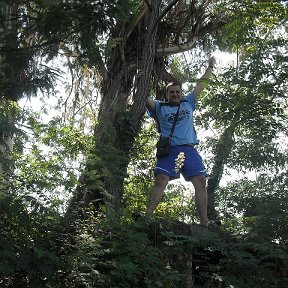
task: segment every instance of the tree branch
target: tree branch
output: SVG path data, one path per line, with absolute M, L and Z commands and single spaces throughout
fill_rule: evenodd
M 140 11 L 137 14 L 133 16 L 126 29 L 125 36 L 124 36 L 126 41 L 127 40 L 131 34 L 133 30 L 135 27 L 145 14 L 147 12 L 148 8 L 147 3 L 146 5 L 143 1 L 140 7 Z
M 194 36 L 189 42 L 182 44 L 177 45 L 173 45 L 166 47 L 161 47 L 156 49 L 157 56 L 159 57 L 163 57 L 169 55 L 175 54 L 187 51 L 193 48 L 195 45 L 199 37 L 198 36 Z
M 124 64 L 125 62 L 124 49 L 126 45 L 127 41 L 127 40 L 136 26 L 143 17 L 147 11 L 148 10 L 148 6 L 146 2 L 147 1 L 143 1 L 140 6 L 140 11 L 135 15 L 133 15 L 133 16 L 127 27 L 123 36 L 123 40 L 120 47 L 121 58 L 123 62 Z
M 180 1 L 178 0 L 174 0 L 169 4 L 168 4 L 164 10 L 162 12 L 158 18 L 157 22 L 160 22 L 162 18 L 166 17 L 165 16 L 172 8 L 174 6 Z
M 152 11 L 151 2 L 150 4 L 151 0 L 144 0 L 144 3 L 145 1 L 147 8 L 150 10 L 148 11 Z

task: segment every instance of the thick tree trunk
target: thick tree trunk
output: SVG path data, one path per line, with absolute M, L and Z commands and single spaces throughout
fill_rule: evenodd
M 134 138 L 138 135 L 141 126 L 141 122 L 144 114 L 150 79 L 156 51 L 157 23 L 161 1 L 151 1 L 150 7 L 143 19 L 138 24 L 137 30 L 138 41 L 145 44 L 140 47 L 140 59 L 130 57 L 129 41 L 121 52 L 118 48 L 114 49 L 114 54 L 111 58 L 109 73 L 110 77 L 105 81 L 103 89 L 103 95 L 98 120 L 98 124 L 95 129 L 95 147 L 87 163 L 86 172 L 82 175 L 81 184 L 77 189 L 76 195 L 72 199 L 67 211 L 68 218 L 73 217 L 73 213 L 77 217 L 81 216 L 85 207 L 93 202 L 97 209 L 100 203 L 110 203 L 113 209 L 118 209 L 122 200 L 123 184 L 126 174 L 127 167 L 130 161 L 129 154 L 134 142 Z M 131 71 L 129 68 L 129 63 L 138 63 L 139 63 L 138 69 L 142 70 L 143 74 L 140 78 L 134 79 L 135 69 Z M 136 86 L 133 96 L 132 105 L 128 105 L 128 100 L 131 95 L 132 88 Z M 125 51 L 125 58 L 121 57 L 122 51 Z M 139 56 L 135 53 L 135 57 Z

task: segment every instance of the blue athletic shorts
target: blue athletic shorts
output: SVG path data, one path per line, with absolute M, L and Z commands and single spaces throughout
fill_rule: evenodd
M 163 157 L 157 158 L 156 166 L 154 172 L 155 176 L 158 174 L 163 174 L 169 176 L 171 180 L 180 178 L 180 173 L 182 174 L 186 181 L 190 181 L 191 177 L 200 175 L 207 176 L 205 167 L 203 163 L 202 159 L 195 147 L 191 145 L 180 145 L 178 146 L 170 146 L 170 151 L 169 155 Z M 185 156 L 184 164 L 180 170 L 181 171 L 177 171 L 175 162 L 180 152 L 183 152 Z

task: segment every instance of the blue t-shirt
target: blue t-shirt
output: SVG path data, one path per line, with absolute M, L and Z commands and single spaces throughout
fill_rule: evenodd
M 193 122 L 193 113 L 195 109 L 195 104 L 196 98 L 195 94 L 192 92 L 185 97 L 182 97 L 179 113 L 175 129 L 172 136 L 171 145 L 173 146 L 187 144 L 198 144 Z M 163 102 L 158 100 L 154 100 L 155 104 L 155 113 L 157 117 L 158 121 L 158 125 L 160 125 L 161 133 L 162 137 L 169 137 L 173 125 L 174 119 L 178 109 L 178 106 L 170 106 L 167 102 Z

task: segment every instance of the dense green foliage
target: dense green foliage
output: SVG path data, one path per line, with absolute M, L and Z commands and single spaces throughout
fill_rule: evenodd
M 197 104 L 196 125 L 201 141 L 199 147 L 209 171 L 208 181 L 215 212 L 222 223 L 222 227 L 209 230 L 198 227 L 192 187 L 178 182 L 169 184 L 162 202 L 153 216 L 153 222 L 133 221 L 133 213 L 145 210 L 147 197 L 153 185 L 154 151 L 157 134 L 155 126 L 145 114 L 140 134 L 136 137 L 129 155 L 120 154 L 130 143 L 131 119 L 125 114 L 118 114 L 115 129 L 107 129 L 100 136 L 114 138 L 118 128 L 123 139 L 116 139 L 116 146 L 111 143 L 102 143 L 97 134 L 98 109 L 106 95 L 102 96 L 103 78 L 99 76 L 102 65 L 111 66 L 107 78 L 115 72 L 109 58 L 127 35 L 136 20 L 132 17 L 142 10 L 138 1 L 37 1 L 20 2 L 12 31 L 5 28 L 5 7 L 9 1 L 0 4 L 3 33 L 0 49 L 0 149 L 0 287 L 40 287 L 111 287 L 116 288 L 143 287 L 176 287 L 283 288 L 288 286 L 288 248 L 287 103 L 287 26 L 287 5 L 282 1 L 205 1 L 208 6 L 195 4 L 197 14 L 204 10 L 203 19 L 218 17 L 224 24 L 223 29 L 213 29 L 208 25 L 201 33 L 205 34 L 192 53 L 183 61 L 183 55 L 165 57 L 163 63 L 168 71 L 192 88 L 206 57 L 201 48 L 209 52 L 219 50 L 237 53 L 237 63 L 218 66 L 213 79 L 205 83 L 206 89 Z M 89 184 L 110 198 L 109 184 L 125 177 L 119 209 L 115 210 L 108 204 L 98 207 L 98 197 L 89 203 L 84 203 L 85 213 L 77 211 L 72 223 L 67 222 L 65 213 L 70 200 L 78 192 L 89 193 Z M 174 21 L 176 15 L 182 15 L 181 7 L 190 1 L 178 1 L 179 6 L 169 14 L 162 16 L 158 41 L 166 44 L 172 39 L 189 40 L 189 33 L 165 35 L 165 31 L 187 25 L 184 17 Z M 24 96 L 41 98 L 43 106 L 30 109 L 16 102 Z M 9 159 L 2 150 L 7 135 L 14 135 L 13 152 Z M 127 69 L 125 86 L 128 82 L 136 89 L 137 81 L 129 78 Z M 60 77 L 69 70 L 72 74 L 69 80 Z M 126 106 L 130 108 L 134 95 L 132 91 Z M 59 84 L 56 79 L 61 81 L 66 90 L 57 91 Z M 131 159 L 126 171 L 122 169 L 122 163 Z M 132 33 L 144 33 L 140 24 Z M 159 93 L 152 82 L 150 94 Z M 117 109 L 113 99 L 109 112 Z M 9 174 L 1 173 L 7 163 Z M 163 9 L 169 1 L 162 1 Z M 226 184 L 220 181 L 228 179 Z
M 192 236 L 174 234 L 171 230 L 174 223 L 170 221 L 166 222 L 155 222 L 151 224 L 127 221 L 125 216 L 106 211 L 104 215 L 93 216 L 77 225 L 78 234 L 71 252 L 65 259 L 65 266 L 56 280 L 55 287 L 97 287 L 167 287 L 184 286 L 193 282 L 195 287 L 202 287 L 208 283 L 209 287 L 220 285 L 225 287 L 284 287 L 287 283 L 286 274 L 287 262 L 285 245 L 271 242 L 267 239 L 256 239 L 255 234 L 262 235 L 266 229 L 266 225 L 254 227 L 253 221 L 240 222 L 232 224 L 227 221 L 227 226 L 220 230 L 209 231 L 199 228 L 196 235 Z M 238 229 L 231 234 L 231 226 L 236 227 L 239 224 Z M 242 274 L 239 280 L 239 270 Z M 239 230 L 239 226 L 245 231 Z

